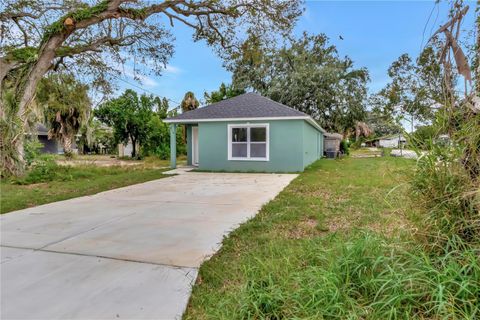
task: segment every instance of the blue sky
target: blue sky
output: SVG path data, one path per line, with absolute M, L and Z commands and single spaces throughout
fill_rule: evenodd
M 415 58 L 421 50 L 422 42 L 425 42 L 438 26 L 446 21 L 448 4 L 445 0 L 435 6 L 435 1 L 307 1 L 305 10 L 294 29 L 295 34 L 300 35 L 304 30 L 312 34 L 325 33 L 337 47 L 340 56 L 348 55 L 354 62 L 356 67 L 367 67 L 371 77 L 369 88 L 370 92 L 379 91 L 388 81 L 387 70 L 390 64 L 403 53 L 408 53 Z M 165 73 L 160 77 L 149 76 L 143 78 L 142 85 L 133 81 L 131 72 L 127 71 L 124 77 L 128 82 L 133 83 L 159 96 L 169 98 L 174 101 L 180 101 L 186 91 L 193 91 L 197 97 L 203 99 L 204 92 L 217 89 L 222 82 L 229 83 L 232 76 L 222 66 L 222 62 L 204 42 L 193 42 L 191 29 L 177 24 L 174 31 L 175 40 L 175 53 L 169 64 Z M 463 25 L 464 29 L 473 30 L 475 1 L 466 1 L 471 7 Z M 123 82 L 118 82 L 122 90 L 129 87 L 138 91 L 143 91 Z M 339 39 L 340 34 L 345 40 Z

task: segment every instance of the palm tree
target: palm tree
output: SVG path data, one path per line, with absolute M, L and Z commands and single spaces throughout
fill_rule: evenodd
M 186 93 L 181 103 L 181 106 L 182 112 L 185 112 L 193 110 L 198 108 L 199 106 L 199 102 L 196 98 L 193 92 L 190 91 Z
M 366 137 L 367 137 L 374 133 L 373 132 L 373 131 L 365 122 L 357 121 L 355 124 L 355 134 L 357 141 L 361 136 Z
M 68 158 L 72 156 L 72 141 L 84 122 L 88 120 L 91 103 L 87 93 L 88 87 L 75 79 L 72 75 L 66 74 L 53 74 L 41 80 L 37 94 L 37 101 L 44 109 L 44 113 L 45 123 L 49 129 L 48 134 L 49 139 L 56 138 L 62 142 L 65 156 Z
M 189 91 L 188 91 L 181 102 L 181 106 L 182 112 L 185 112 L 197 109 L 199 106 L 199 102 L 196 98 L 193 92 Z M 186 143 L 186 133 L 185 126 L 183 126 L 183 142 Z

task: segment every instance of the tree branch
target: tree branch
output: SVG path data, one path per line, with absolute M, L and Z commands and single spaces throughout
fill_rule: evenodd
M 74 55 L 89 51 L 100 52 L 99 47 L 106 44 L 110 46 L 129 46 L 133 44 L 137 40 L 137 36 L 134 35 L 125 37 L 115 38 L 108 36 L 97 39 L 90 43 L 84 45 L 80 45 L 71 47 L 65 46 L 59 47 L 56 51 L 56 57 L 65 57 Z
M 18 20 L 18 18 L 12 18 L 12 19 L 22 33 L 23 34 L 24 42 L 25 47 L 28 47 L 28 35 L 24 28 L 21 25 Z

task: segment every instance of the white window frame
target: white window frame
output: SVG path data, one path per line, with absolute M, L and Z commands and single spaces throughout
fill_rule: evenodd
M 245 124 L 228 124 L 227 128 L 228 132 L 227 137 L 228 135 L 228 161 L 269 161 L 269 123 L 255 123 L 251 124 L 247 123 Z M 247 128 L 247 157 L 232 157 L 232 143 L 233 145 L 232 136 L 232 130 L 235 128 Z M 254 142 L 250 141 L 250 128 L 266 128 L 266 142 Z M 266 157 L 250 157 L 250 148 L 251 144 L 256 144 L 256 143 L 260 144 L 266 143 Z

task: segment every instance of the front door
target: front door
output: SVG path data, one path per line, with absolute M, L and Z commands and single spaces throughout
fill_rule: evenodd
M 199 160 L 198 141 L 198 126 L 194 126 L 193 128 L 192 126 L 192 161 L 193 165 L 198 166 Z

